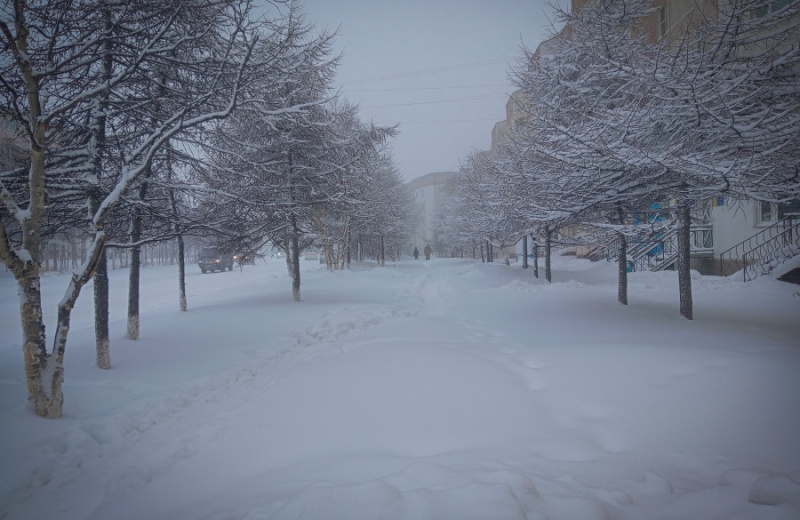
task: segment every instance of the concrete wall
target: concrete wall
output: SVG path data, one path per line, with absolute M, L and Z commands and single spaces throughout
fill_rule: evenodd
M 772 213 L 772 220 L 761 221 L 761 204 L 752 200 L 742 201 L 734 201 L 726 200 L 723 206 L 717 206 L 712 209 L 712 217 L 714 248 L 714 255 L 717 259 L 721 253 L 777 222 L 777 209 L 773 204 Z

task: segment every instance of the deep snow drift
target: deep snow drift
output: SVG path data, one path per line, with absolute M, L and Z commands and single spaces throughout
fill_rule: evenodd
M 746 284 L 736 279 L 694 276 L 695 321 L 679 318 L 676 273 L 632 273 L 628 307 L 616 303 L 615 264 L 555 258 L 553 284 L 534 278 L 532 269 L 462 260 L 403 261 L 386 267 L 360 266 L 346 272 L 328 273 L 316 263 L 304 262 L 303 303 L 293 302 L 284 261 L 275 259 L 235 272 L 202 275 L 189 265 L 189 313 L 178 312 L 176 267 L 156 267 L 143 270 L 141 340 L 124 340 L 126 271 L 112 272 L 112 371 L 94 368 L 91 288 L 85 289 L 76 309 L 66 355 L 65 417 L 55 422 L 36 418 L 26 404 L 16 288 L 8 273 L 0 274 L 0 513 L 2 519 L 404 519 L 800 519 L 800 305 L 797 286 L 765 278 Z M 67 278 L 53 275 L 42 280 L 49 325 Z

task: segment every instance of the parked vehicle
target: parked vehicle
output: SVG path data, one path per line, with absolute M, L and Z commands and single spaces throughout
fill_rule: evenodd
M 198 263 L 202 273 L 217 271 L 223 272 L 226 270 L 231 271 L 233 268 L 233 255 L 224 253 L 216 248 L 203 248 L 200 253 Z

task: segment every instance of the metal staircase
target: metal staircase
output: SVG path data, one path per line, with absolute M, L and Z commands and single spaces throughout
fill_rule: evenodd
M 634 244 L 629 250 L 628 255 L 629 266 L 631 271 L 660 271 L 673 268 L 678 258 L 678 228 L 673 228 L 662 235 L 652 237 L 639 243 Z M 704 225 L 690 227 L 690 257 L 696 258 L 713 256 L 713 237 L 710 226 Z
M 677 228 L 673 228 L 663 232 L 655 233 L 629 243 L 627 252 L 628 270 L 633 272 L 640 271 L 659 271 L 672 268 L 677 260 L 678 256 L 678 241 Z M 711 226 L 705 225 L 691 226 L 690 233 L 690 254 L 692 258 L 707 257 L 713 256 L 713 236 L 711 232 Z M 608 261 L 617 261 L 619 254 L 619 243 L 615 240 L 606 244 L 599 246 L 589 253 L 588 258 L 593 261 L 604 259 Z
M 794 256 L 800 253 L 800 215 L 789 215 L 781 220 L 722 253 L 720 257 L 722 276 L 729 276 L 742 270 L 743 281 L 747 282 L 759 276 L 771 273 L 773 269 Z

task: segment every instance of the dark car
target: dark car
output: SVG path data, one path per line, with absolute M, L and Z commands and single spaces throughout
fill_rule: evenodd
M 233 256 L 229 254 L 226 254 L 219 250 L 214 248 L 203 248 L 200 253 L 198 264 L 203 274 L 210 271 L 218 271 L 222 272 L 226 270 L 231 271 L 233 267 Z

